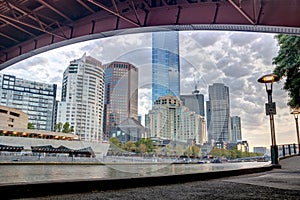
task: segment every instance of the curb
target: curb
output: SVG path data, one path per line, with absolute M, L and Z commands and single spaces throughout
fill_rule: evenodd
M 71 194 L 80 193 L 96 192 L 110 190 L 117 190 L 131 188 L 153 186 L 164 185 L 177 184 L 196 181 L 201 181 L 241 175 L 269 171 L 273 169 L 272 165 L 261 167 L 234 170 L 220 171 L 201 173 L 185 174 L 165 176 L 139 177 L 119 179 L 102 179 L 82 180 L 62 181 L 44 182 L 26 183 L 22 183 L 11 185 L 0 185 L 0 195 L 6 199 L 26 198 L 33 197 L 39 197 L 55 195 Z

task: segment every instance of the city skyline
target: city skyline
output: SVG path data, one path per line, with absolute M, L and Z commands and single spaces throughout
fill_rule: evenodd
M 179 32 L 180 37 L 181 89 L 181 94 L 190 94 L 194 89 L 194 75 L 199 83 L 197 88 L 207 101 L 208 85 L 217 82 L 222 82 L 230 87 L 231 111 L 232 115 L 240 116 L 242 120 L 242 127 L 243 139 L 248 141 L 250 146 L 270 146 L 270 135 L 269 120 L 265 113 L 264 105 L 267 100 L 267 96 L 263 85 L 256 82 L 261 75 L 273 72 L 272 59 L 277 53 L 278 49 L 277 42 L 274 38 L 275 34 L 257 33 L 205 31 L 196 31 L 192 32 Z M 119 36 L 80 43 L 50 51 L 33 57 L 23 61 L 1 71 L 1 73 L 6 73 L 15 75 L 23 78 L 32 77 L 39 81 L 58 84 L 58 89 L 61 90 L 60 82 L 63 69 L 70 60 L 81 56 L 84 52 L 97 58 L 103 63 L 108 63 L 112 61 L 119 60 L 131 63 L 139 67 L 140 76 L 139 85 L 139 114 L 143 114 L 151 108 L 151 34 L 137 34 L 129 35 Z M 288 99 L 287 92 L 282 89 L 283 81 L 274 84 L 273 100 L 277 103 L 277 114 L 275 118 L 276 137 L 279 144 L 290 143 L 296 142 L 294 118 L 289 114 L 289 109 L 286 104 Z

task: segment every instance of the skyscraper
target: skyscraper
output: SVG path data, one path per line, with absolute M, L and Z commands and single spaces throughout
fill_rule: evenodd
M 123 134 L 122 130 L 120 130 L 120 126 L 122 122 L 132 117 L 134 120 L 138 120 L 138 68 L 131 64 L 126 62 L 120 62 L 116 61 L 111 63 L 110 63 L 103 66 L 105 73 L 105 99 L 104 103 L 105 107 L 104 127 L 105 135 L 106 137 L 121 136 L 117 134 Z
M 237 116 L 233 116 L 232 118 L 231 116 L 231 129 L 232 137 L 232 141 L 235 142 L 242 140 L 241 125 L 241 118 Z
M 180 98 L 183 103 L 183 105 L 189 108 L 190 110 L 195 112 L 195 113 L 200 115 L 204 117 L 205 116 L 204 107 L 204 95 L 199 93 L 198 89 L 196 93 L 195 90 L 192 94 L 180 95 Z
M 74 129 L 74 133 L 79 136 L 82 140 L 89 141 L 98 141 L 102 139 L 103 130 L 102 128 L 103 124 L 104 90 L 104 72 L 101 66 L 101 62 L 91 57 L 84 54 L 82 58 L 71 61 L 65 72 L 64 70 L 62 85 L 62 93 L 61 102 L 58 102 L 57 121 L 62 123 L 69 122 Z
M 54 127 L 56 95 L 57 87 L 55 84 L 49 84 L 27 80 L 22 79 L 11 75 L 0 75 L 0 98 L 1 96 L 0 105 L 1 105 L 21 110 L 28 115 L 28 122 L 33 124 L 35 129 L 42 130 L 53 131 Z
M 207 125 L 208 137 L 208 141 L 213 144 L 215 142 L 229 142 L 231 139 L 231 134 L 230 111 L 229 88 L 223 84 L 221 83 L 213 83 L 215 84 L 209 86 L 209 101 L 206 102 Z
M 159 97 L 164 96 L 170 94 L 170 95 L 179 97 L 180 93 L 180 75 L 179 52 L 179 32 L 156 32 L 152 34 L 152 106 Z

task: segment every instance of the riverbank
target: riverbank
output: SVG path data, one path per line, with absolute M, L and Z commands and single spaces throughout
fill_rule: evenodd
M 190 181 L 163 185 L 163 183 L 152 186 L 146 186 L 147 184 L 146 179 L 141 185 L 136 187 L 128 188 L 128 184 L 124 183 L 124 187 L 116 190 L 95 190 L 91 192 L 84 193 L 80 193 L 56 195 L 51 196 L 47 195 L 38 197 L 39 200 L 72 199 L 91 200 L 89 199 L 106 200 L 110 199 L 119 200 L 130 200 L 135 199 L 154 200 L 194 200 L 198 199 L 213 200 L 226 200 L 255 199 L 275 200 L 279 199 L 294 200 L 298 200 L 300 195 L 300 169 L 299 164 L 300 160 L 300 156 L 298 156 L 280 160 L 281 169 L 276 168 L 272 170 L 268 170 L 255 173 L 245 173 L 245 171 L 237 176 L 233 176 L 221 177 L 215 179 L 211 178 L 193 181 L 195 178 Z M 37 197 L 33 197 L 29 199 L 37 199 Z M 129 179 L 129 184 L 131 183 Z
M 11 198 L 18 198 L 39 197 L 53 195 L 58 195 L 80 193 L 96 192 L 114 190 L 118 190 L 130 188 L 143 187 L 149 187 L 157 185 L 163 185 L 176 184 L 204 180 L 208 180 L 232 176 L 237 176 L 243 174 L 248 174 L 269 171 L 273 169 L 272 165 L 266 165 L 268 166 L 239 169 L 229 170 L 222 169 L 224 170 L 206 172 L 198 173 L 189 173 L 168 175 L 135 177 L 125 178 L 95 179 L 97 178 L 89 179 L 79 179 L 55 181 L 39 181 L 20 183 L 8 184 L 10 183 L 2 184 L 0 186 L 0 193 L 4 196 Z

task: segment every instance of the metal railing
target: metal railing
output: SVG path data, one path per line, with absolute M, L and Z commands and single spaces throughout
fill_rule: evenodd
M 282 145 L 278 145 L 278 156 L 279 158 L 283 158 L 296 155 L 300 155 L 300 145 L 298 144 L 284 144 Z

